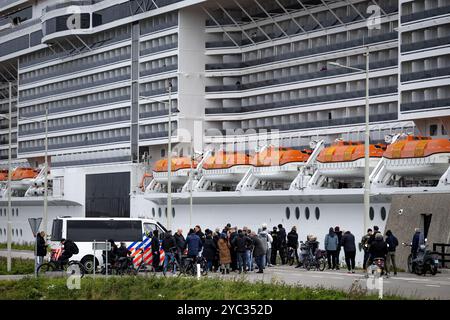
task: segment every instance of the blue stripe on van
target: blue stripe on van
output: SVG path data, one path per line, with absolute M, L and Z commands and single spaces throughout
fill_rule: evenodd
M 140 249 L 144 244 L 146 242 L 150 239 L 146 237 L 135 249 L 136 250 Z
M 129 249 L 133 248 L 134 244 L 135 246 L 137 242 L 138 241 L 134 242 L 126 249 L 131 250 Z

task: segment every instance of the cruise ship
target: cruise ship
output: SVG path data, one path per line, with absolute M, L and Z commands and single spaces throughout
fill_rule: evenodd
M 431 242 L 449 243 L 450 231 L 450 0 L 90 0 L 72 1 L 28 0 L 0 0 L 0 242 L 6 242 L 9 218 L 13 242 L 33 241 L 27 219 L 48 216 L 46 229 L 50 232 L 53 218 L 60 216 L 111 217 L 153 217 L 173 230 L 199 224 L 208 228 L 222 227 L 227 223 L 257 230 L 264 222 L 271 227 L 282 223 L 288 230 L 295 225 L 302 241 L 311 233 L 322 239 L 330 227 L 339 226 L 361 238 L 367 227 L 378 225 L 383 232 L 391 228 L 401 241 L 409 241 L 415 227 L 420 227 Z M 365 103 L 369 103 L 369 127 L 370 211 L 364 210 Z M 11 209 L 8 213 L 7 168 L 11 167 Z M 167 210 L 169 196 L 173 210 Z M 366 93 L 366 75 L 370 86 Z M 169 167 L 171 187 L 168 191 Z

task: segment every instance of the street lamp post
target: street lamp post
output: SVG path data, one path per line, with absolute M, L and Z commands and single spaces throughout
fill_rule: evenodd
M 368 228 L 369 223 L 370 205 L 370 159 L 369 154 L 370 148 L 370 134 L 369 121 L 370 123 L 369 115 L 369 73 L 369 55 L 370 51 L 368 45 L 364 54 L 366 61 L 366 68 L 364 69 L 356 68 L 348 66 L 333 62 L 329 62 L 328 64 L 336 66 L 353 70 L 365 72 L 366 76 L 365 87 L 365 143 L 364 153 L 365 157 L 364 180 L 364 226 L 363 235 L 365 234 Z
M 45 110 L 45 161 L 44 168 L 45 166 L 44 177 L 44 206 L 43 225 L 43 230 L 47 236 L 48 210 L 48 108 L 46 105 Z
M 11 192 L 12 168 L 11 169 L 12 155 L 12 84 L 13 83 L 9 82 L 9 116 L 0 115 L 4 119 L 8 120 L 9 125 L 8 126 L 9 130 L 8 131 L 8 144 L 9 142 L 8 151 L 8 170 L 7 193 L 7 271 L 10 272 L 11 270 L 11 245 L 12 237 L 11 230 L 12 232 L 11 225 L 11 213 L 12 209 Z
M 172 146 L 171 135 L 172 128 L 171 124 L 172 112 L 172 101 L 171 97 L 172 89 L 172 84 L 173 83 L 169 82 L 168 91 L 168 102 L 166 102 L 150 98 L 151 97 L 140 96 L 139 99 L 162 103 L 168 105 L 168 163 L 168 177 L 167 212 L 167 229 L 170 230 L 171 228 L 171 223 L 170 216 L 172 213 L 172 203 L 171 180 L 171 176 Z
M 172 133 L 171 118 L 171 111 L 172 106 L 171 101 L 171 96 L 172 84 L 169 80 L 168 95 L 169 102 L 168 119 L 168 180 L 167 203 L 167 229 L 171 231 L 170 215 L 171 217 L 172 211 L 172 200 L 171 179 L 172 154 L 171 137 Z

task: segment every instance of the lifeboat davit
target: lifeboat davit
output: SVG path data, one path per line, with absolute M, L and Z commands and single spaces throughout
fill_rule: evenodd
M 383 155 L 386 169 L 389 173 L 405 176 L 434 176 L 439 177 L 443 175 L 449 167 L 450 155 L 450 139 L 433 139 L 429 137 L 411 136 L 407 136 L 406 139 L 399 140 L 389 145 Z
M 322 150 L 317 158 L 319 172 L 324 176 L 338 178 L 364 178 L 365 158 L 365 146 L 363 142 L 339 141 Z M 369 166 L 371 171 L 377 165 L 383 154 L 386 149 L 385 144 L 371 144 L 369 147 Z
M 28 168 L 23 167 L 19 167 L 13 170 L 11 177 L 11 188 L 17 190 L 27 190 L 34 182 L 40 171 L 40 169 Z
M 270 181 L 289 182 L 296 178 L 298 174 L 298 167 L 305 164 L 312 152 L 311 150 L 298 150 L 290 148 L 282 148 L 270 146 L 254 155 L 251 160 L 251 165 L 253 165 L 253 175 L 258 179 L 264 181 Z
M 224 185 L 232 185 L 240 182 L 250 167 L 250 157 L 244 153 L 232 152 L 219 151 L 205 160 L 202 166 L 205 180 Z
M 198 163 L 196 161 L 192 161 L 189 157 L 173 157 L 171 160 L 171 184 L 176 185 L 184 185 L 189 178 L 189 174 L 192 165 L 193 170 L 196 168 Z M 154 166 L 152 174 L 155 181 L 164 185 L 168 184 L 168 158 L 157 161 Z

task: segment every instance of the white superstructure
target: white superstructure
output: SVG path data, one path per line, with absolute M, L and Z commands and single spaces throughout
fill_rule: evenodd
M 14 241 L 31 241 L 27 218 L 42 216 L 45 133 L 45 113 L 48 109 L 48 152 L 50 160 L 49 221 L 56 215 L 146 217 L 166 221 L 167 173 L 150 171 L 155 162 L 167 157 L 169 95 L 167 89 L 171 82 L 173 156 L 200 158 L 193 170 L 185 168 L 173 174 L 173 228 L 198 223 L 211 228 L 229 223 L 256 228 L 262 223 L 298 225 L 302 239 L 309 233 L 325 234 L 329 227 L 337 225 L 353 231 L 357 237 L 362 236 L 363 160 L 318 162 L 319 153 L 337 141 L 362 141 L 364 136 L 365 74 L 364 53 L 369 46 L 370 86 L 370 143 L 384 143 L 385 137 L 403 135 L 448 139 L 450 130 L 450 0 L 385 1 L 365 0 L 233 0 L 152 0 L 136 1 L 124 0 L 54 1 L 0 0 L 0 169 L 7 169 L 9 146 L 12 150 L 12 168 L 37 168 L 42 173 L 13 196 L 11 217 Z M 447 154 L 438 154 L 414 159 L 371 157 L 371 223 L 382 225 L 387 221 L 392 195 L 431 190 L 448 193 L 449 173 Z M 205 168 L 202 164 L 220 151 L 244 154 L 250 158 L 267 147 L 311 150 L 310 160 L 258 166 L 247 164 Z M 0 182 L 0 241 L 6 241 L 6 182 Z M 12 120 L 12 140 L 8 141 L 9 115 Z M 7 82 L 14 83 L 11 94 Z M 353 68 L 338 67 L 335 63 Z

